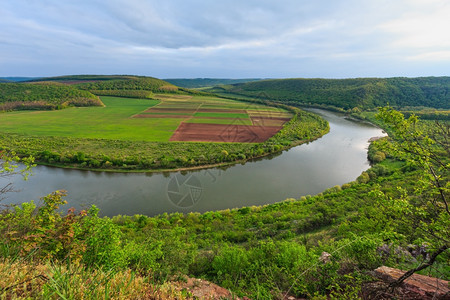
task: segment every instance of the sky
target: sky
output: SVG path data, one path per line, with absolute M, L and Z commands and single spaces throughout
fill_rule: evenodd
M 119 74 L 142 75 L 164 78 L 322 78 L 449 76 L 450 72 L 450 0 L 223 0 L 219 1 L 203 0 L 0 0 L 0 76 L 50 76 L 80 74 Z

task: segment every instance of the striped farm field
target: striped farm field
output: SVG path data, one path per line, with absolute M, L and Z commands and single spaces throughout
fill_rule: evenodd
M 207 96 L 201 96 L 161 94 L 155 94 L 153 99 L 124 98 L 105 96 L 100 97 L 106 107 L 99 107 L 69 108 L 61 110 L 47 111 L 16 111 L 1 114 L 0 132 L 37 136 L 71 137 L 133 141 L 166 142 L 174 140 L 172 137 L 176 131 L 178 137 L 183 135 L 176 130 L 184 123 L 229 125 L 234 124 L 245 126 L 281 126 L 284 122 L 279 121 L 255 122 L 251 119 L 255 117 L 283 117 L 292 116 L 289 112 L 275 108 L 261 105 Z

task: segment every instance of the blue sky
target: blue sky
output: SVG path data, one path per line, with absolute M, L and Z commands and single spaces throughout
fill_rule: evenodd
M 167 0 L 163 1 L 143 0 L 2 0 L 0 7 L 0 76 L 48 76 L 74 74 L 126 74 L 145 75 L 163 78 L 190 78 L 205 77 L 228 78 L 285 78 L 289 77 L 326 78 L 414 76 L 437 76 L 450 75 L 450 0 L 238 0 L 207 1 L 191 0 Z

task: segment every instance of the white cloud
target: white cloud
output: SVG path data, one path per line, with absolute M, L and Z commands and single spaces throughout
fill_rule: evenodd
M 398 49 L 398 52 L 403 52 L 407 58 L 418 60 L 423 59 L 427 60 L 433 56 L 435 60 L 441 59 L 448 60 L 448 55 L 441 55 L 450 51 L 450 2 L 437 0 L 431 1 L 415 0 L 405 4 L 405 10 L 399 17 L 380 25 L 380 28 L 392 36 L 392 40 L 389 45 L 392 49 Z
M 410 60 L 415 61 L 413 60 L 422 61 L 430 61 L 439 62 L 446 61 L 450 61 L 450 50 L 446 51 L 434 51 L 422 53 L 415 55 L 408 56 L 407 59 Z

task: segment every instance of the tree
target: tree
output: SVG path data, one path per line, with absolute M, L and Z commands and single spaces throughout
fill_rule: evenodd
M 10 178 L 15 175 L 20 175 L 26 180 L 31 173 L 31 168 L 35 166 L 33 163 L 35 159 L 31 156 L 26 158 L 19 158 L 14 152 L 0 151 L 0 180 L 5 180 L 6 181 Z M 12 183 L 8 182 L 8 183 L 0 185 L 0 201 L 4 199 L 7 193 L 14 191 Z M 19 163 L 23 163 L 23 167 L 20 167 Z
M 419 266 L 406 272 L 394 285 L 398 285 L 414 273 L 433 265 L 439 255 L 447 253 L 450 243 L 450 224 L 449 195 L 450 188 L 449 177 L 450 158 L 449 143 L 449 124 L 436 122 L 427 133 L 426 126 L 421 126 L 417 117 L 413 114 L 407 119 L 400 113 L 389 107 L 380 109 L 377 117 L 385 123 L 391 140 L 384 145 L 385 149 L 399 159 L 407 161 L 410 166 L 417 169 L 417 179 L 413 193 L 399 187 L 402 196 L 397 199 L 391 199 L 381 192 L 378 194 L 383 198 L 389 200 L 395 213 L 398 218 L 397 222 L 403 226 L 410 226 L 412 231 L 417 232 L 415 237 L 418 241 L 427 242 L 432 253 Z

